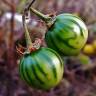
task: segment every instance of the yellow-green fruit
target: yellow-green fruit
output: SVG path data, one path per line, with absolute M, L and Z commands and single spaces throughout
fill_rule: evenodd
M 83 50 L 84 53 L 88 55 L 90 55 L 94 54 L 95 51 L 93 46 L 91 45 L 93 44 L 86 44 Z
M 79 60 L 81 64 L 89 64 L 90 62 L 90 57 L 84 54 L 80 54 L 78 57 Z
M 95 50 L 96 50 L 96 40 L 94 40 L 92 44 Z

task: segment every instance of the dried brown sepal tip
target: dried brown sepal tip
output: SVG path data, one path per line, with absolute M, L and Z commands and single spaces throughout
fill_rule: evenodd
M 46 23 L 46 24 L 49 29 L 54 23 L 56 19 L 56 13 L 58 12 L 55 12 L 45 15 L 52 18 Z
M 41 47 L 42 43 L 42 39 L 36 38 L 34 43 L 31 43 L 34 45 L 29 47 L 29 51 L 32 52 L 37 50 Z
M 35 43 L 34 41 L 33 46 L 29 46 L 28 51 L 30 53 L 37 50 L 41 47 L 42 43 L 42 39 L 36 38 Z M 23 53 L 26 53 L 27 48 L 23 47 L 22 45 L 18 44 L 18 48 L 16 45 L 16 49 L 17 53 L 21 56 L 25 54 Z
M 54 12 L 47 14 L 47 16 L 52 17 L 56 16 L 57 12 Z
M 24 52 L 23 52 L 21 47 L 17 47 L 16 45 L 16 49 L 17 53 L 21 56 L 24 55 Z

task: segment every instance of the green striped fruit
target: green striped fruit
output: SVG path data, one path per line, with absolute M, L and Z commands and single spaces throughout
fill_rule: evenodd
M 38 89 L 47 90 L 51 88 L 56 86 L 59 83 L 63 76 L 63 68 L 64 70 L 63 62 L 61 58 L 58 53 L 53 50 L 49 48 L 43 48 L 43 47 L 33 52 L 28 54 L 28 53 L 24 55 L 22 59 L 20 60 L 19 69 L 20 74 L 21 78 L 22 79 L 29 85 L 33 87 Z
M 55 50 L 59 53 L 63 54 L 64 55 L 77 55 L 83 47 L 85 44 L 87 40 L 88 36 L 88 31 L 85 24 L 84 23 L 80 18 L 74 15 L 65 13 L 66 14 L 61 14 L 57 16 L 56 15 L 56 19 L 54 23 L 51 27 L 51 28 L 48 29 L 48 33 L 47 31 L 45 35 L 45 40 L 48 46 L 49 47 Z

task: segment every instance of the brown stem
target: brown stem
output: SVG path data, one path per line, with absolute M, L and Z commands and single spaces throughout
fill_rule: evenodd
M 85 65 L 80 68 L 81 70 L 82 68 L 82 71 L 92 70 L 92 69 L 96 68 L 96 64 L 87 64 L 89 65 Z M 76 71 L 80 70 L 78 69 L 74 70 Z
M 8 44 L 7 49 L 8 47 L 7 52 L 7 68 L 8 72 L 7 70 L 8 77 L 7 80 L 8 78 L 7 83 L 8 83 L 7 86 L 7 93 L 6 91 L 7 96 L 13 96 L 13 93 L 11 92 L 12 90 L 13 85 L 12 87 L 12 80 L 13 82 L 12 78 L 12 74 L 14 69 L 16 65 L 15 53 L 14 48 L 14 26 L 15 28 L 14 23 L 14 16 L 16 11 L 16 7 L 14 1 L 12 0 L 12 3 L 9 3 L 5 0 L 4 0 L 7 4 L 8 5 L 10 6 L 11 10 L 12 18 L 11 16 L 10 25 L 10 31 L 8 39 L 8 43 L 7 46 Z
M 12 15 L 10 23 L 11 29 L 8 39 L 8 50 L 7 54 L 8 58 L 7 56 L 8 60 L 8 68 L 10 69 L 14 69 L 12 68 L 16 65 L 13 64 L 15 64 L 15 60 L 13 59 L 15 59 L 14 52 L 14 20 L 15 8 L 13 7 L 12 6 L 11 11 Z
M 11 9 L 13 6 L 14 5 L 10 2 L 8 2 L 8 0 L 2 0 L 2 2 L 9 6 Z

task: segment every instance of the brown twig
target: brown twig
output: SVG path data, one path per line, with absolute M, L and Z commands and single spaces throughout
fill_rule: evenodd
M 17 52 L 20 56 L 24 55 L 24 54 L 16 45 L 16 50 Z
M 92 63 L 94 64 L 82 65 L 82 66 L 78 68 L 73 71 L 74 73 L 79 70 L 84 71 L 92 70 L 92 69 L 96 68 L 96 64 Z
M 14 63 L 15 65 L 15 61 L 14 48 L 14 26 L 15 28 L 14 23 L 14 19 L 15 9 L 15 5 L 13 1 L 12 3 L 13 5 L 11 7 L 11 12 L 12 16 L 10 22 L 10 28 L 11 26 L 10 33 L 8 39 L 8 46 L 7 57 L 8 63 L 8 67 L 10 70 L 13 69 L 14 65 L 15 67 Z
M 95 68 L 96 68 L 96 64 L 94 63 L 95 64 L 90 64 L 82 67 L 82 70 L 86 71 L 87 70 L 91 70 Z
M 14 17 L 16 10 L 16 6 L 14 1 L 13 0 L 9 2 L 6 0 L 1 0 L 10 7 L 11 13 L 12 14 L 10 22 L 10 32 L 8 38 L 8 42 L 7 46 L 8 44 L 7 49 L 7 68 L 8 72 L 7 70 L 8 78 L 9 79 L 7 83 L 8 83 L 7 88 L 7 90 L 6 95 L 9 96 L 13 96 L 13 93 L 11 92 L 12 88 L 11 90 L 12 86 L 11 84 L 12 84 L 11 80 L 12 82 L 12 74 L 14 69 L 16 65 L 15 53 L 14 48 L 14 26 L 15 28 L 14 23 Z
M 9 0 L 3 0 L 1 1 L 7 5 L 12 8 L 13 6 L 14 5 L 10 2 L 7 1 Z

